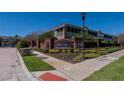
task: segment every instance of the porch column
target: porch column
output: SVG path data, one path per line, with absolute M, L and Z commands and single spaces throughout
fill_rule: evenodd
M 64 25 L 63 30 L 63 37 L 65 40 L 66 36 L 66 27 Z

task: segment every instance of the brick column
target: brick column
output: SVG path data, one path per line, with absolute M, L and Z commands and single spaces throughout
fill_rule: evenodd
M 51 39 L 49 39 L 49 49 L 51 49 Z
M 39 48 L 40 48 L 39 44 L 39 40 L 36 40 L 36 47 Z

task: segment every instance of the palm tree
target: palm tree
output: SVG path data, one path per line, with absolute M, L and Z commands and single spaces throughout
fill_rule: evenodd
M 97 37 L 95 37 L 94 36 L 93 41 L 96 42 L 98 49 L 100 46 L 100 41 L 103 40 Z
M 43 43 L 44 42 L 46 38 L 53 38 L 54 37 L 54 33 L 52 31 L 48 31 L 50 32 L 47 32 L 40 34 L 38 40 L 39 38 L 39 42 L 40 41 Z
M 82 43 L 83 43 L 83 40 L 84 40 L 85 43 L 86 41 L 93 41 L 94 39 L 93 36 L 88 33 L 88 31 L 85 31 L 85 32 L 81 32 L 74 35 L 74 37 L 73 38 L 81 39 Z M 83 48 L 83 45 L 82 48 Z M 83 37 L 83 36 L 85 36 Z M 84 37 L 85 37 L 85 38 Z M 84 39 L 83 39 L 84 38 Z
M 89 34 L 88 31 L 84 31 L 86 32 L 81 32 L 74 35 L 73 38 L 76 39 L 81 39 L 82 43 L 81 41 L 82 45 L 82 47 L 83 53 L 82 51 L 83 55 L 85 55 L 84 49 L 85 49 L 84 45 L 82 44 L 85 44 L 86 40 L 87 42 L 92 41 L 94 40 L 92 35 Z M 84 58 L 82 59 L 85 59 L 85 56 L 83 56 Z

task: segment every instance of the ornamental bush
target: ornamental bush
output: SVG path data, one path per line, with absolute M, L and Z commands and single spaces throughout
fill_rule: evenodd
M 98 51 L 95 53 L 103 55 L 107 54 L 107 51 Z
M 73 49 L 69 49 L 68 48 L 67 53 L 73 53 Z
M 67 53 L 67 50 L 61 50 L 62 53 Z
M 49 49 L 47 48 L 43 48 L 45 49 L 40 49 L 40 52 L 47 53 L 49 53 Z
M 60 50 L 54 49 L 49 49 L 49 53 L 53 54 L 57 53 L 60 53 Z
M 83 55 L 81 54 L 73 58 L 74 61 L 81 61 L 83 59 Z
M 96 50 L 95 49 L 91 49 L 89 50 L 85 50 L 85 53 L 96 53 Z M 82 53 L 82 50 L 81 51 Z
M 29 47 L 28 46 L 28 45 L 26 41 L 22 39 L 22 40 L 19 41 L 16 46 L 18 49 L 23 48 Z
M 89 53 L 85 54 L 85 59 L 88 59 L 98 57 L 100 56 L 100 54 L 92 53 Z M 82 61 L 83 59 L 83 54 L 81 54 L 75 57 L 74 58 L 73 60 L 76 61 Z
M 111 53 L 122 49 L 118 47 L 112 47 L 114 48 L 110 48 L 106 50 L 108 52 L 106 53 Z
M 80 49 L 74 49 L 74 53 L 78 53 L 81 52 Z
M 88 59 L 98 57 L 102 54 L 92 53 L 87 53 L 86 55 L 85 53 L 85 58 Z
M 20 54 L 23 56 L 28 56 L 32 55 L 31 49 L 27 48 L 23 48 L 19 49 Z

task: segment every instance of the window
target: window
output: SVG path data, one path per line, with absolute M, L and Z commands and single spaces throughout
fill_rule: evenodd
M 59 36 L 63 35 L 63 28 L 59 29 L 56 31 L 57 36 Z
M 70 43 L 56 43 L 55 46 L 55 48 L 69 48 L 70 47 Z

